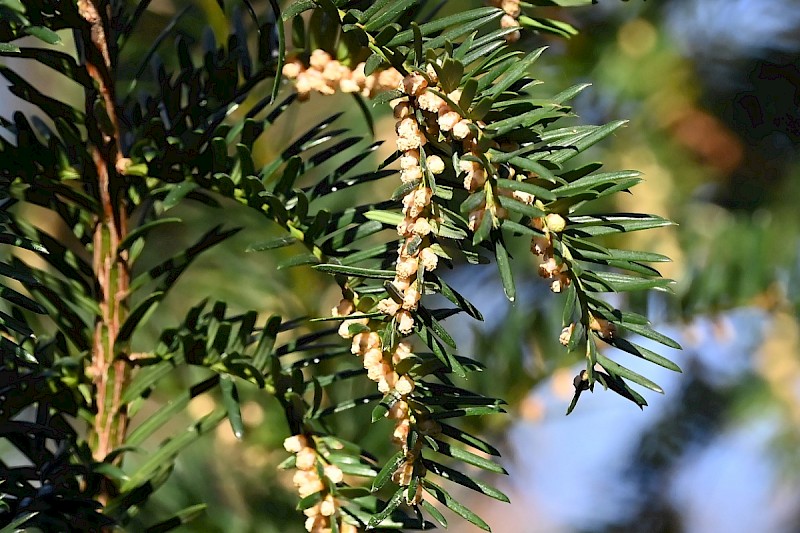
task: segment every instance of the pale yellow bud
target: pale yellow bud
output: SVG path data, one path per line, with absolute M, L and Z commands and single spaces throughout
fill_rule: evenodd
M 343 473 L 341 469 L 337 466 L 332 464 L 324 465 L 324 474 L 332 483 L 337 484 L 343 482 Z
M 501 28 L 505 28 L 518 27 L 519 25 L 518 21 L 512 16 L 505 14 L 501 19 Z
M 365 97 L 371 97 L 376 90 L 377 78 L 373 73 L 372 75 L 365 77 L 363 84 L 359 85 L 362 86 L 362 90 L 361 94 Z
M 418 97 L 417 103 L 420 108 L 427 111 L 436 113 L 446 104 L 445 100 L 432 92 L 426 92 Z
M 395 390 L 401 395 L 405 396 L 409 394 L 414 390 L 415 386 L 414 382 L 408 375 L 402 375 L 397 381 L 395 385 Z
M 337 60 L 332 60 L 326 64 L 323 70 L 322 74 L 324 79 L 330 82 L 337 82 L 343 77 L 345 73 L 349 74 L 349 70 L 345 67 Z
M 397 149 L 401 151 L 405 151 L 414 149 L 419 147 L 423 144 L 419 135 L 407 136 L 409 137 L 401 136 L 397 137 L 396 142 Z
M 453 126 L 452 133 L 454 137 L 460 140 L 466 139 L 471 136 L 471 131 L 469 127 L 472 123 L 469 119 L 463 119 Z
M 445 165 L 443 161 L 440 156 L 436 155 L 431 155 L 426 158 L 426 164 L 428 169 L 432 174 L 437 175 L 441 174 L 445 169 Z
M 424 218 L 421 218 L 416 220 L 413 227 L 412 232 L 423 237 L 431 233 L 432 229 L 428 220 Z
M 421 297 L 420 292 L 413 285 L 407 289 L 403 296 L 403 302 L 402 307 L 405 309 L 412 310 L 416 309 Z
M 320 509 L 319 504 L 310 507 L 303 510 L 303 514 L 307 517 L 315 517 L 319 515 L 320 513 Z
M 425 248 L 420 252 L 419 257 L 420 261 L 425 269 L 428 271 L 432 271 L 436 269 L 438 264 L 438 256 L 429 248 Z
M 419 131 L 419 126 L 417 122 L 414 118 L 409 116 L 409 117 L 404 118 L 396 123 L 396 134 L 402 137 L 407 137 L 416 136 Z
M 316 453 L 313 449 L 309 447 L 305 447 L 297 453 L 296 462 L 296 467 L 300 470 L 311 470 L 315 466 L 317 458 Z
M 555 213 L 549 213 L 545 218 L 545 223 L 548 230 L 558 233 L 564 230 L 566 226 L 566 222 L 564 218 L 560 215 Z
M 283 66 L 282 71 L 282 75 L 290 79 L 296 79 L 303 70 L 303 66 L 300 62 L 295 60 L 287 63 Z
M 379 348 L 374 348 L 365 352 L 363 359 L 363 364 L 364 368 L 370 368 L 379 365 L 384 362 L 383 357 L 383 353 Z
M 367 350 L 375 348 L 380 348 L 381 343 L 379 334 L 375 332 L 362 332 L 354 335 L 351 347 L 351 352 L 354 354 L 364 354 Z
M 377 81 L 377 85 L 382 89 L 396 89 L 401 83 L 404 77 L 394 68 L 392 67 L 379 73 Z
M 351 524 L 346 522 L 342 522 L 339 528 L 340 533 L 359 533 L 359 531 L 357 527 Z
M 296 470 L 293 476 L 293 483 L 296 487 L 300 487 L 311 484 L 319 480 L 316 470 Z
M 314 69 L 310 69 L 304 73 L 310 81 L 313 90 L 325 95 L 331 95 L 336 93 L 333 85 L 331 85 L 329 81 L 325 79 L 320 71 Z
M 291 436 L 285 439 L 283 445 L 287 452 L 293 453 L 297 453 L 308 446 L 308 441 L 304 434 L 297 435 Z
M 398 277 L 403 278 L 409 278 L 417 273 L 418 267 L 418 260 L 412 257 L 411 257 L 397 261 L 396 272 Z
M 132 159 L 124 157 L 122 157 L 117 160 L 115 164 L 115 168 L 118 174 L 122 175 L 126 175 L 129 169 L 133 163 Z
M 414 318 L 407 310 L 403 309 L 397 312 L 396 317 L 398 321 L 398 330 L 401 334 L 406 335 L 410 334 L 414 328 Z
M 341 92 L 346 93 L 358 93 L 361 89 L 357 82 L 351 78 L 343 78 L 339 82 L 339 87 Z
M 419 207 L 423 207 L 427 206 L 430 202 L 433 194 L 431 189 L 427 187 L 417 189 L 414 193 L 413 200 L 413 205 Z
M 395 372 L 391 372 L 391 373 L 380 378 L 377 383 L 377 388 L 380 393 L 385 394 L 392 390 L 393 386 L 398 376 Z
M 503 0 L 500 6 L 506 14 L 510 16 L 515 18 L 519 17 L 521 11 L 520 7 L 519 0 Z
M 322 71 L 325 67 L 331 60 L 331 56 L 325 51 L 320 49 L 316 49 L 311 54 L 309 62 L 311 67 L 317 70 Z
M 461 159 L 459 162 L 459 170 L 466 172 L 473 172 L 484 171 L 482 163 L 473 160 Z
M 412 204 L 412 205 L 404 208 L 403 211 L 404 214 L 410 217 L 415 218 L 419 217 L 422 213 L 423 209 Z
M 400 176 L 402 183 L 411 183 L 415 181 L 421 180 L 423 176 L 422 170 L 419 166 L 415 166 L 402 171 L 401 170 Z
M 377 305 L 377 310 L 382 313 L 389 316 L 394 316 L 401 307 L 401 305 L 390 298 L 388 298 L 379 301 Z
M 296 79 L 295 85 L 295 89 L 299 95 L 307 95 L 311 92 L 312 88 L 312 81 L 311 77 L 304 72 L 300 72 Z
M 322 533 L 322 529 L 328 525 L 328 519 L 319 515 L 311 517 L 307 518 L 305 525 L 306 530 L 310 533 Z
M 420 154 L 418 150 L 410 150 L 405 152 L 403 156 L 400 157 L 400 166 L 401 170 L 410 170 L 415 168 L 419 168 L 420 164 Z
M 462 94 L 462 93 L 461 89 L 456 89 L 447 95 L 450 100 L 456 104 L 458 104 L 461 98 Z
M 357 83 L 361 87 L 363 87 L 366 81 L 365 70 L 365 63 L 361 61 L 351 73 L 351 79 Z
M 395 277 L 392 283 L 398 292 L 404 292 L 410 285 L 410 281 L 407 277 L 403 277 L 398 275 L 398 277 Z
M 320 479 L 316 478 L 307 483 L 298 487 L 298 494 L 302 499 L 310 495 L 323 491 L 325 487 L 324 483 Z
M 416 191 L 412 190 L 405 195 L 402 200 L 402 203 L 404 207 L 408 207 L 414 205 L 415 203 L 414 199 L 415 197 L 415 192 Z
M 367 369 L 367 375 L 370 380 L 374 381 L 378 381 L 383 377 L 392 372 L 392 370 L 390 366 L 384 362 L 381 362 L 380 364 L 372 366 Z
M 457 112 L 453 111 L 449 111 L 439 115 L 437 122 L 441 131 L 446 132 L 450 131 L 460 122 L 462 118 Z
M 324 516 L 332 516 L 336 511 L 337 506 L 335 501 L 332 495 L 328 494 L 319 504 L 320 510 L 320 514 Z
M 403 341 L 396 346 L 395 351 L 392 357 L 392 361 L 395 366 L 402 360 L 412 355 L 412 349 L 410 343 Z

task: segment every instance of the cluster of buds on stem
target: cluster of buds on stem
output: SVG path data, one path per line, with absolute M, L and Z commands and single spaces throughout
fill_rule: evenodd
M 379 333 L 370 328 L 368 319 L 348 319 L 343 321 L 338 334 L 345 338 L 352 338 L 351 352 L 362 358 L 362 363 L 367 372 L 368 378 L 376 382 L 378 390 L 384 394 L 392 393 L 396 400 L 385 415 L 396 423 L 392 438 L 395 444 L 404 447 L 408 456 L 407 443 L 412 421 L 408 400 L 415 388 L 415 382 L 409 374 L 399 374 L 395 369 L 400 362 L 412 355 L 412 347 L 408 342 L 400 341 L 393 347 L 384 347 Z M 334 316 L 346 317 L 354 312 L 355 306 L 352 300 L 344 299 L 331 311 Z M 353 324 L 360 324 L 367 327 L 357 333 L 351 334 L 349 326 Z M 387 305 L 388 298 L 377 306 L 382 309 Z M 396 304 L 399 308 L 394 310 L 395 316 L 402 304 Z M 413 326 L 413 318 L 409 317 Z
M 444 100 L 427 90 L 428 80 L 420 74 L 411 73 L 398 84 L 406 96 L 394 103 L 394 115 L 396 119 L 397 148 L 403 153 L 400 161 L 402 182 L 410 186 L 402 201 L 404 218 L 396 229 L 402 238 L 395 267 L 394 291 L 389 297 L 378 302 L 377 309 L 392 320 L 389 327 L 395 328 L 401 337 L 411 334 L 415 324 L 413 313 L 418 309 L 423 290 L 423 272 L 437 269 L 439 259 L 432 247 L 432 231 L 438 220 L 432 202 L 433 193 L 428 177 L 440 174 L 445 171 L 445 163 L 439 155 L 424 155 L 428 136 L 438 135 L 442 124 L 454 117 L 446 115 L 450 110 L 442 107 Z M 424 467 L 420 459 L 422 442 L 418 440 L 411 450 L 408 445 L 411 429 L 427 434 L 440 433 L 441 427 L 436 421 L 422 419 L 411 407 L 411 398 L 415 385 L 411 375 L 400 375 L 396 370 L 401 361 L 412 355 L 412 346 L 403 340 L 392 346 L 382 346 L 381 337 L 376 331 L 361 331 L 353 337 L 351 351 L 362 357 L 369 378 L 376 381 L 380 392 L 394 396 L 386 416 L 396 423 L 391 440 L 405 452 L 405 459 L 392 474 L 393 481 L 402 486 L 409 486 L 414 478 L 425 476 Z M 408 504 L 418 505 L 422 498 L 422 486 L 418 484 L 415 490 L 405 496 Z M 458 128 L 466 138 L 469 134 L 469 124 L 465 123 Z M 431 120 L 421 123 L 418 119 L 423 110 Z M 452 126 L 462 121 L 460 116 Z
M 397 227 L 397 232 L 403 239 L 399 247 L 394 279 L 392 283 L 400 298 L 397 300 L 391 297 L 383 300 L 378 304 L 379 311 L 393 318 L 399 333 L 405 336 L 413 332 L 414 320 L 412 314 L 418 307 L 423 290 L 422 272 L 434 270 L 438 264 L 438 258 L 431 247 L 431 233 L 437 220 L 432 202 L 433 191 L 427 184 L 426 171 L 433 175 L 442 174 L 446 165 L 439 155 L 424 156 L 428 136 L 439 132 L 435 121 L 422 123 L 418 121 L 417 111 L 423 108 L 422 100 L 427 95 L 439 98 L 426 90 L 428 82 L 421 74 L 413 73 L 405 77 L 400 85 L 406 97 L 394 103 L 394 115 L 396 119 L 397 148 L 404 153 L 400 159 L 401 182 L 413 186 L 402 200 L 404 217 Z
M 518 20 L 521 14 L 520 0 L 491 0 L 491 5 L 501 8 L 505 13 L 501 19 L 501 28 L 518 28 L 520 27 Z M 507 42 L 515 42 L 519 40 L 521 36 L 519 28 L 518 29 L 504 36 Z
M 431 64 L 426 69 L 427 78 L 420 73 L 413 73 L 404 78 L 401 89 L 408 95 L 394 105 L 395 117 L 399 119 L 397 126 L 398 137 L 397 144 L 399 150 L 404 151 L 404 155 L 401 159 L 401 181 L 408 183 L 423 179 L 419 148 L 424 150 L 428 135 L 461 146 L 458 172 L 463 175 L 463 186 L 471 194 L 483 188 L 487 190 L 486 200 L 468 214 L 468 224 L 471 230 L 476 230 L 488 213 L 494 220 L 508 218 L 508 211 L 500 205 L 495 195 L 512 197 L 517 201 L 530 205 L 536 198 L 526 192 L 491 188 L 487 183 L 488 175 L 503 172 L 512 180 L 516 172 L 512 167 L 495 165 L 488 161 L 482 152 L 480 139 L 486 124 L 463 116 L 447 102 L 457 103 L 461 98 L 461 91 L 457 89 L 447 94 L 447 100 L 436 93 L 444 94 L 444 90 L 439 86 L 437 73 Z M 412 194 L 420 194 L 413 191 L 404 199 L 404 211 L 406 219 L 397 230 L 408 229 L 408 218 L 418 215 L 413 206 Z M 438 155 L 431 155 L 425 158 L 426 169 L 435 175 L 444 171 L 444 162 Z M 422 123 L 417 122 L 418 115 L 423 118 Z
M 531 251 L 540 257 L 541 261 L 538 272 L 541 277 L 551 280 L 551 290 L 556 293 L 560 293 L 565 288 L 569 286 L 571 281 L 566 265 L 555 256 L 553 244 L 553 235 L 562 232 L 566 226 L 566 221 L 562 216 L 556 213 L 551 213 L 543 217 L 532 219 L 531 225 L 536 229 L 544 231 L 544 236 L 531 238 Z
M 400 375 L 393 369 L 401 360 L 411 355 L 411 346 L 403 341 L 398 344 L 389 358 L 384 352 L 379 334 L 374 331 L 364 331 L 355 335 L 352 340 L 351 352 L 361 357 L 369 378 L 377 383 L 378 390 L 384 394 L 394 391 L 400 397 L 407 397 L 414 389 L 415 385 L 413 379 L 407 375 Z
M 365 63 L 360 63 L 353 69 L 332 58 L 325 50 L 317 49 L 311 53 L 308 66 L 298 59 L 287 62 L 284 66 L 282 72 L 285 77 L 294 81 L 294 86 L 300 100 L 305 102 L 310 96 L 311 92 L 315 92 L 325 95 L 332 95 L 338 91 L 346 93 L 359 93 L 365 97 L 371 97 L 379 92 L 396 88 L 403 76 L 395 69 L 391 68 L 365 76 Z
M 414 417 L 409 417 L 409 407 L 407 402 L 400 400 L 390 409 L 388 417 L 404 421 L 397 425 L 395 432 L 395 442 L 401 445 L 406 456 L 392 475 L 392 481 L 400 486 L 408 487 L 415 477 L 420 478 L 425 476 L 426 468 L 420 460 L 424 439 L 419 438 L 411 449 L 407 445 L 407 438 L 412 422 L 415 430 L 421 437 L 428 436 L 434 437 L 442 433 L 442 427 L 437 421 L 426 417 L 424 413 L 416 413 Z M 413 494 L 406 494 L 406 503 L 413 505 L 421 503 L 423 492 L 422 485 L 418 484 Z
M 379 334 L 369 327 L 369 318 L 344 319 L 338 332 L 341 337 L 352 339 L 351 352 L 355 355 L 362 357 L 362 362 L 369 378 L 377 383 L 379 391 L 385 394 L 392 391 L 403 397 L 409 395 L 414 389 L 414 383 L 411 377 L 407 375 L 400 375 L 394 371 L 394 366 L 403 359 L 411 355 L 411 346 L 405 342 L 399 342 L 391 354 L 387 353 L 388 347 L 384 347 Z M 338 305 L 332 309 L 332 315 L 338 317 L 345 317 L 350 315 L 355 311 L 355 306 L 352 300 L 345 298 Z M 363 330 L 354 334 L 349 328 L 354 324 L 365 326 Z
M 324 463 L 314 446 L 313 439 L 303 434 L 299 434 L 287 438 L 284 442 L 284 448 L 289 452 L 295 454 L 296 471 L 293 478 L 293 482 L 301 499 L 320 492 L 319 502 L 303 511 L 306 516 L 306 530 L 311 533 L 330 533 L 332 529 L 332 522 L 337 521 L 338 530 L 343 533 L 357 533 L 358 529 L 353 525 L 342 520 L 339 510 L 339 503 L 331 492 L 330 488 L 343 482 L 343 472 L 338 466 Z

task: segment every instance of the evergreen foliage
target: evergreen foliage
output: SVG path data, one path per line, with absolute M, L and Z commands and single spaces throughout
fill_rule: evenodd
M 219 43 L 210 26 L 193 35 L 180 23 L 194 8 L 182 9 L 143 55 L 127 51 L 150 2 L 0 0 L 0 55 L 35 61 L 60 73 L 81 89 L 81 105 L 55 97 L 7 65 L 0 68 L 13 93 L 36 108 L 35 114 L 0 118 L 1 235 L 4 246 L 0 350 L 0 437 L 26 459 L 27 466 L 0 465 L 0 525 L 8 531 L 31 526 L 47 531 L 94 530 L 126 525 L 167 479 L 180 452 L 225 420 L 239 437 L 243 431 L 238 390 L 248 382 L 276 398 L 286 413 L 286 468 L 293 468 L 309 530 L 424 529 L 447 522 L 442 507 L 488 531 L 489 525 L 447 492 L 453 483 L 506 502 L 507 496 L 481 479 L 467 475 L 467 465 L 502 475 L 496 448 L 462 427 L 460 418 L 502 413 L 504 401 L 466 388 L 462 377 L 485 368 L 480 361 L 460 354 L 443 321 L 461 311 L 480 321 L 482 313 L 443 278 L 443 266 L 496 264 L 508 299 L 516 299 L 512 251 L 530 247 L 542 260 L 542 274 L 564 301 L 562 344 L 585 353 L 586 367 L 576 378 L 573 410 L 581 393 L 599 384 L 642 407 L 647 404 L 632 384 L 660 392 L 658 385 L 598 351 L 605 344 L 678 372 L 676 364 L 624 338 L 635 333 L 675 348 L 678 344 L 651 328 L 646 317 L 614 307 L 605 294 L 670 288 L 650 264 L 669 260 L 658 254 L 614 248 L 605 236 L 666 226 L 669 221 L 647 214 L 598 212 L 601 199 L 631 189 L 641 180 L 635 171 L 601 171 L 601 164 L 574 164 L 574 158 L 624 124 L 576 125 L 568 102 L 587 87 L 579 85 L 545 98 L 533 94 L 535 62 L 543 50 L 527 51 L 514 43 L 520 31 L 548 32 L 565 38 L 576 31 L 568 24 L 538 16 L 537 6 L 585 4 L 582 0 L 532 1 L 513 25 L 500 7 L 490 6 L 439 16 L 443 3 L 412 0 L 308 0 L 218 5 L 229 21 L 229 34 Z M 286 247 L 296 252 L 281 267 L 312 266 L 341 288 L 342 301 L 331 315 L 312 319 L 230 313 L 225 302 L 200 301 L 147 352 L 133 351 L 132 340 L 196 258 L 236 234 L 219 207 L 232 201 L 246 206 L 286 232 L 278 239 L 253 243 L 248 250 L 263 253 Z M 281 74 L 292 60 L 305 65 L 320 48 L 353 73 L 361 62 L 364 77 L 392 71 L 403 83 L 368 102 L 357 92 L 353 97 L 366 116 L 393 100 L 398 119 L 398 151 L 377 165 L 372 156 L 380 144 L 339 127 L 340 112 L 321 118 L 264 164 L 254 161 L 254 145 L 305 95 Z M 387 460 L 337 436 L 337 418 L 366 403 L 372 406 L 372 420 L 394 419 L 396 454 Z M 200 205 L 222 222 L 184 249 L 153 249 L 149 236 L 153 228 L 184 222 L 170 210 L 186 202 Z M 142 420 L 135 416 L 145 399 L 166 380 L 189 366 L 204 369 L 203 377 Z M 176 427 L 174 419 L 194 397 L 218 389 L 222 406 L 188 427 Z M 201 502 L 150 528 L 162 532 L 191 520 L 205 505 Z M 18 39 L 28 34 L 52 46 L 66 33 L 73 31 L 78 54 Z M 348 397 L 345 382 L 366 378 L 379 384 L 366 395 Z M 378 182 L 387 195 L 363 203 L 357 187 Z M 453 306 L 433 309 L 426 295 L 441 294 Z M 58 225 L 43 224 L 31 206 L 51 212 Z M 171 435 L 153 448 L 151 436 Z

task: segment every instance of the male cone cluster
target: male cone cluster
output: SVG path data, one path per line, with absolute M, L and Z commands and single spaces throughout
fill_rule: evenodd
M 396 88 L 402 76 L 396 69 L 390 68 L 365 76 L 365 63 L 361 62 L 353 69 L 333 58 L 325 50 L 317 49 L 311 53 L 308 66 L 298 59 L 287 62 L 283 68 L 282 73 L 285 77 L 294 81 L 294 86 L 300 101 L 308 100 L 312 92 L 327 95 L 334 95 L 337 91 L 347 93 L 358 93 L 365 97 L 371 97 L 379 92 Z
M 296 79 L 298 93 L 305 96 L 313 90 L 327 95 L 339 90 L 350 92 L 399 88 L 404 95 L 393 102 L 400 170 L 400 179 L 408 188 L 402 202 L 403 218 L 396 228 L 401 238 L 390 295 L 376 304 L 377 311 L 386 316 L 401 339 L 415 331 L 415 316 L 423 291 L 424 272 L 436 270 L 439 261 L 433 237 L 442 219 L 434 200 L 434 192 L 431 186 L 436 177 L 447 170 L 442 156 L 426 152 L 429 138 L 448 143 L 455 148 L 458 167 L 455 171 L 463 180 L 463 186 L 469 193 L 485 190 L 485 200 L 468 214 L 468 226 L 475 231 L 489 215 L 495 228 L 509 214 L 497 197 L 504 196 L 525 204 L 545 208 L 532 194 L 498 187 L 488 178 L 492 174 L 514 179 L 516 172 L 512 166 L 494 164 L 483 152 L 485 123 L 461 115 L 449 102 L 460 102 L 461 90 L 455 90 L 443 97 L 436 70 L 429 64 L 424 73 L 413 72 L 402 78 L 393 68 L 373 77 L 376 82 L 364 83 L 357 70 L 352 73 L 319 49 L 312 54 L 310 68 L 305 70 L 297 61 L 284 67 L 284 75 Z M 405 457 L 392 475 L 393 482 L 405 487 L 425 475 L 425 467 L 420 460 L 424 439 L 416 439 L 414 447 L 408 448 L 408 438 L 412 429 L 420 435 L 434 436 L 441 433 L 441 425 L 414 407 L 415 383 L 411 375 L 398 373 L 396 369 L 402 360 L 412 355 L 412 345 L 403 340 L 385 346 L 378 328 L 384 323 L 357 316 L 358 294 L 352 293 L 343 298 L 331 311 L 332 316 L 343 318 L 338 335 L 351 340 L 351 352 L 361 358 L 370 380 L 375 381 L 380 392 L 393 398 L 386 416 L 396 422 L 392 441 L 403 449 Z M 554 252 L 552 236 L 565 230 L 566 220 L 560 215 L 552 213 L 531 221 L 531 225 L 545 234 L 532 240 L 531 250 L 541 257 L 540 275 L 551 280 L 551 289 L 558 293 L 572 281 Z M 301 440 L 293 441 L 286 449 L 297 454 L 296 484 L 302 496 L 325 490 L 316 466 L 317 452 Z M 336 501 L 328 493 L 315 507 L 306 510 L 308 531 L 326 531 L 336 507 Z M 406 502 L 415 506 L 423 498 L 420 484 L 406 495 Z M 519 16 L 519 2 L 503 1 L 506 17 Z M 573 328 L 565 328 L 560 341 L 567 344 Z M 347 85 L 353 78 L 357 85 Z M 500 147 L 494 141 L 489 146 Z
M 558 261 L 554 251 L 552 236 L 563 231 L 566 226 L 566 220 L 560 215 L 552 212 L 544 217 L 532 219 L 531 224 L 534 228 L 544 232 L 544 237 L 533 237 L 531 243 L 531 251 L 540 257 L 541 261 L 538 272 L 541 277 L 551 280 L 551 290 L 558 294 L 572 282 L 563 262 Z
M 338 530 L 342 533 L 357 533 L 358 529 L 353 525 L 341 519 L 339 515 L 339 505 L 328 487 L 332 485 L 337 485 L 343 481 L 343 472 L 338 466 L 331 464 L 324 464 L 313 444 L 314 439 L 302 434 L 287 437 L 284 442 L 284 448 L 289 452 L 295 454 L 296 471 L 293 478 L 293 482 L 301 499 L 316 493 L 321 493 L 319 502 L 303 511 L 307 518 L 305 524 L 306 530 L 310 533 L 332 533 L 332 521 L 337 520 Z
M 521 11 L 520 0 L 491 0 L 490 2 L 492 6 L 500 7 L 505 13 L 501 19 L 501 28 L 517 28 L 521 27 L 518 21 Z M 507 42 L 515 42 L 519 40 L 521 36 L 519 29 L 518 29 L 504 36 Z
M 460 101 L 461 91 L 456 90 L 447 95 L 448 101 L 429 89 L 435 89 L 442 93 L 435 68 L 428 64 L 425 74 L 413 73 L 404 78 L 401 88 L 407 96 L 394 103 L 398 149 L 405 152 L 400 159 L 401 179 L 404 183 L 419 183 L 418 187 L 409 192 L 403 199 L 404 218 L 397 230 L 406 239 L 400 248 L 394 285 L 403 295 L 402 305 L 392 299 L 381 301 L 379 308 L 383 313 L 398 317 L 399 330 L 406 335 L 413 326 L 413 319 L 407 315 L 407 310 L 413 310 L 420 293 L 414 288 L 415 276 L 421 265 L 426 270 L 434 270 L 437 258 L 429 247 L 428 235 L 434 216 L 429 205 L 433 193 L 425 185 L 423 165 L 420 160 L 429 135 L 461 146 L 458 171 L 463 175 L 463 186 L 470 194 L 484 189 L 486 193 L 485 200 L 468 214 L 468 227 L 475 232 L 486 216 L 491 216 L 493 225 L 508 217 L 508 211 L 500 205 L 498 196 L 506 196 L 525 204 L 545 208 L 532 194 L 492 186 L 486 179 L 492 174 L 514 179 L 516 171 L 513 167 L 493 164 L 481 151 L 479 140 L 486 125 L 462 116 L 447 103 Z M 532 238 L 531 251 L 540 257 L 539 275 L 551 281 L 551 291 L 561 293 L 572 281 L 565 264 L 556 257 L 553 246 L 553 236 L 565 231 L 567 220 L 557 213 L 550 213 L 543 217 L 531 219 L 531 227 L 544 232 L 543 236 Z M 430 155 L 425 158 L 425 168 L 434 176 L 444 172 L 444 162 L 438 155 Z M 592 316 L 592 329 L 605 338 L 613 335 L 612 326 Z M 505 17 L 519 17 L 519 1 L 505 0 L 497 3 L 506 11 Z M 568 344 L 573 328 L 565 328 L 560 338 L 561 343 Z M 414 250 L 416 254 L 410 255 L 408 250 Z M 511 151 L 518 146 L 508 146 Z
M 368 377 L 377 383 L 378 390 L 385 394 L 393 391 L 396 399 L 385 416 L 395 421 L 395 428 L 392 439 L 394 443 L 405 448 L 412 422 L 412 417 L 407 400 L 415 388 L 415 384 L 411 376 L 398 374 L 394 369 L 402 360 L 412 355 L 412 348 L 409 343 L 402 341 L 397 343 L 393 350 L 383 346 L 379 333 L 369 329 L 369 319 L 345 319 L 339 329 L 340 336 L 352 339 L 351 352 L 361 358 Z M 346 317 L 356 311 L 353 300 L 343 299 L 332 311 L 333 316 Z M 407 450 L 407 461 L 392 475 L 395 483 L 408 485 L 410 478 L 402 477 L 406 464 L 413 464 L 413 460 L 419 453 L 418 449 L 411 459 Z M 349 327 L 355 323 L 367 327 L 362 331 L 352 334 Z M 421 489 L 408 503 L 419 503 L 422 496 Z M 409 316 L 413 329 L 413 317 Z

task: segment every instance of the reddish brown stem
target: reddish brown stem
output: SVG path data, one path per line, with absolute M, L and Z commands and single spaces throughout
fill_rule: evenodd
M 89 441 L 96 461 L 104 461 L 113 450 L 124 443 L 128 422 L 127 410 L 121 399 L 131 374 L 126 359 L 117 354 L 115 346 L 119 331 L 127 315 L 128 308 L 129 270 L 125 254 L 119 254 L 119 245 L 127 234 L 127 213 L 118 180 L 122 157 L 119 144 L 120 138 L 112 77 L 112 60 L 106 32 L 108 12 L 105 21 L 99 9 L 107 8 L 108 4 L 102 1 L 78 0 L 77 6 L 80 14 L 87 21 L 89 31 L 84 32 L 85 68 L 95 83 L 95 89 L 87 93 L 87 127 L 90 131 L 91 152 L 97 178 L 97 193 L 101 209 L 96 220 L 93 237 L 93 268 L 98 280 L 100 313 L 96 320 L 92 350 L 91 372 L 95 387 L 96 411 Z M 94 101 L 102 100 L 104 110 L 111 122 L 112 130 L 102 129 L 94 114 Z M 104 505 L 112 495 L 111 486 L 105 486 L 98 498 Z

